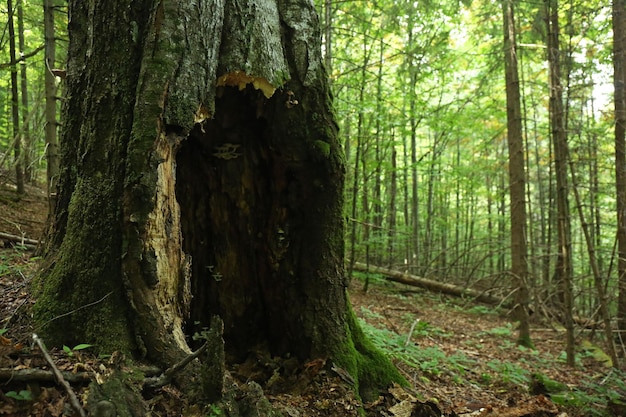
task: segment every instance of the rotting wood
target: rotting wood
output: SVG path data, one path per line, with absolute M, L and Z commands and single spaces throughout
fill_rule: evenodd
M 358 271 L 375 273 L 383 275 L 387 280 L 425 289 L 434 292 L 438 292 L 459 297 L 467 297 L 486 304 L 502 306 L 509 308 L 512 306 L 512 302 L 508 300 L 488 294 L 484 292 L 447 283 L 440 282 L 397 271 L 357 262 L 354 265 L 354 269 Z

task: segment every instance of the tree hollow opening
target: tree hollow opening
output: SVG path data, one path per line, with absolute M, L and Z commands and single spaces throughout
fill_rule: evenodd
M 292 169 L 280 153 L 279 141 L 271 128 L 276 98 L 268 100 L 249 86 L 242 91 L 232 87 L 219 87 L 214 117 L 195 127 L 177 152 L 176 197 L 180 206 L 184 252 L 192 257 L 191 286 L 193 297 L 185 331 L 190 336 L 208 326 L 212 315 L 219 314 L 223 320 L 225 346 L 228 362 L 240 362 L 251 351 L 261 345 L 278 354 L 287 354 L 290 348 L 290 330 L 295 325 L 283 308 L 283 299 L 293 293 L 294 274 L 289 265 L 294 263 L 290 235 L 297 215 L 294 210 L 298 193 L 294 192 L 295 177 L 291 174 Z

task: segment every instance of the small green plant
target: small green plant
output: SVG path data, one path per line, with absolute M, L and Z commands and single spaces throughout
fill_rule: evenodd
M 434 376 L 438 376 L 444 373 L 450 374 L 461 383 L 463 379 L 455 377 L 465 374 L 467 370 L 475 365 L 475 361 L 460 353 L 449 355 L 437 346 L 427 347 L 421 347 L 415 344 L 410 343 L 406 344 L 406 335 L 400 335 L 385 329 L 379 329 L 360 319 L 361 327 L 372 343 L 377 347 L 389 355 L 404 361 L 409 366 L 419 369 L 426 374 Z M 426 322 L 426 329 L 429 325 Z
M 496 336 L 505 337 L 512 337 L 513 335 L 513 331 L 512 324 L 507 322 L 506 326 L 495 327 L 495 328 L 481 332 L 484 334 L 492 335 Z
M 421 320 L 416 323 L 414 327 L 412 337 L 425 337 L 429 336 L 448 337 L 451 335 L 445 332 L 444 330 L 433 325 L 426 321 Z
M 566 363 L 567 361 L 567 355 L 565 351 L 561 351 L 557 359 L 559 361 L 563 363 Z M 581 358 L 579 354 L 575 354 L 575 365 L 578 367 L 582 366 L 582 363 Z
M 75 355 L 78 351 L 86 349 L 91 347 L 94 345 L 88 344 L 79 344 L 71 348 L 66 345 L 63 345 L 63 351 L 70 357 Z
M 483 373 L 481 373 L 480 378 L 481 382 L 487 385 L 489 385 L 492 383 L 493 379 L 491 375 L 485 372 Z
M 497 312 L 493 307 L 489 307 L 481 305 L 475 305 L 468 310 L 469 313 L 481 315 L 492 315 L 497 314 Z
M 384 317 L 380 314 L 376 312 L 374 312 L 367 308 L 368 307 L 361 306 L 360 310 L 362 315 L 367 318 L 373 319 L 384 319 Z
M 212 405 L 209 405 L 209 408 L 208 412 L 207 417 L 219 417 L 223 415 L 223 410 L 218 406 L 214 404 L 210 404 Z
M 385 281 L 385 279 L 383 275 L 375 273 L 369 272 L 369 273 L 358 271 L 353 271 L 353 277 L 359 280 L 360 281 L 365 282 L 368 278 L 370 283 L 370 284 L 375 283 L 380 283 Z
M 30 391 L 26 390 L 22 390 L 18 392 L 14 391 L 10 391 L 5 394 L 7 398 L 8 397 L 19 401 L 31 401 L 32 399 L 32 394 Z
M 530 387 L 531 391 L 536 391 L 536 393 L 544 393 L 553 394 L 568 391 L 569 389 L 566 384 L 555 380 L 540 372 L 535 372 L 531 377 L 532 381 Z
M 518 365 L 510 362 L 504 362 L 497 360 L 493 360 L 488 362 L 487 361 L 487 366 L 497 374 L 502 382 L 506 384 L 514 384 L 520 386 L 527 386 L 530 382 L 529 372 Z
M 1 328 L 0 331 L 0 336 L 4 335 L 7 331 L 8 333 L 8 329 L 6 328 Z

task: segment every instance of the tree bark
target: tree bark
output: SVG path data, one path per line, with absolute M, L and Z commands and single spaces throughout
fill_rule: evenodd
M 57 134 L 57 106 L 56 101 L 57 91 L 55 77 L 51 70 L 55 68 L 56 51 L 54 17 L 54 0 L 44 0 L 44 25 L 45 59 L 44 58 L 45 70 L 44 86 L 45 92 L 45 122 L 46 164 L 47 176 L 46 174 L 49 209 L 49 214 L 52 215 L 56 202 L 57 184 L 59 172 L 59 156 Z
M 317 16 L 311 3 L 303 0 L 270 2 L 213 0 L 172 2 L 122 0 L 99 2 L 95 9 L 81 0 L 70 1 L 70 39 L 64 119 L 62 161 L 57 204 L 46 259 L 48 265 L 37 281 L 40 294 L 34 311 L 49 344 L 92 343 L 105 352 L 120 350 L 144 356 L 164 368 L 178 361 L 190 351 L 192 335 L 206 331 L 212 316 L 222 317 L 226 359 L 231 362 L 243 361 L 251 350 L 261 347 L 276 355 L 310 358 L 330 357 L 353 376 L 362 395 L 400 375 L 364 343 L 347 300 L 344 267 L 342 200 L 344 167 L 321 54 Z M 178 384 L 196 385 L 198 376 L 190 370 L 179 375 Z
M 511 269 L 516 300 L 515 315 L 520 324 L 519 329 L 518 343 L 528 347 L 532 346 L 528 314 L 529 294 L 527 285 L 528 271 L 527 235 L 525 169 L 520 92 L 517 61 L 516 33 L 515 28 L 514 13 L 512 1 L 508 0 L 503 3 L 504 31 L 505 70 L 507 102 L 507 133 L 509 156 L 509 182 L 511 234 Z
M 565 130 L 563 104 L 563 89 L 561 81 L 561 66 L 560 57 L 558 0 L 549 0 L 546 4 L 546 15 L 548 31 L 548 61 L 550 69 L 550 99 L 549 103 L 551 135 L 554 151 L 554 165 L 556 176 L 558 255 L 555 272 L 556 282 L 558 286 L 558 300 L 562 313 L 567 336 L 566 343 L 567 362 L 570 366 L 574 366 L 575 358 L 575 349 L 573 311 L 573 277 L 571 231 L 571 223 L 568 192 L 569 193 L 567 161 L 567 134 Z
M 10 53 L 11 71 L 11 75 L 12 119 L 14 143 L 14 162 L 16 189 L 18 194 L 24 194 L 24 180 L 23 171 L 21 139 L 22 133 L 20 129 L 20 104 L 18 90 L 18 77 L 16 51 L 16 39 L 14 23 L 14 9 L 12 0 L 7 0 L 8 17 L 8 29 Z
M 25 63 L 20 66 L 20 82 L 21 114 L 23 146 L 23 175 L 25 181 L 31 182 L 33 177 L 31 166 L 32 159 L 34 155 L 33 142 L 30 136 L 29 122 L 28 97 L 27 66 Z M 18 0 L 17 9 L 18 34 L 19 46 L 19 51 L 22 56 L 25 52 L 24 19 L 23 6 L 24 0 Z
M 614 0 L 612 17 L 614 38 L 613 47 L 615 124 L 615 162 L 617 218 L 618 272 L 619 293 L 617 318 L 619 330 L 626 331 L 626 2 L 622 0 Z

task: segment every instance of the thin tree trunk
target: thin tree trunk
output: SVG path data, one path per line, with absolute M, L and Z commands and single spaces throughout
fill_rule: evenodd
M 57 185 L 59 173 L 59 156 L 57 135 L 56 104 L 56 88 L 55 75 L 51 72 L 55 65 L 56 45 L 55 38 L 54 15 L 54 0 L 44 0 L 44 26 L 45 48 L 45 57 L 44 61 L 45 69 L 45 117 L 46 169 L 46 179 L 48 196 L 49 214 L 52 215 L 57 199 Z
M 498 239 L 502 248 L 506 247 L 506 224 L 505 220 L 507 217 L 506 211 L 507 201 L 506 174 L 503 170 L 498 176 L 499 201 L 498 208 Z M 498 271 L 505 271 L 507 268 L 507 257 L 505 256 L 506 250 L 501 250 L 498 260 L 497 267 Z M 504 149 L 498 149 L 499 158 L 505 158 Z
M 487 176 L 486 181 L 487 203 L 487 246 L 490 253 L 488 263 L 488 267 L 487 274 L 490 276 L 494 274 L 494 251 L 496 247 L 494 244 L 494 239 L 493 214 L 493 203 L 492 190 L 493 186 L 492 181 L 490 176 Z
M 626 0 L 613 0 L 613 33 L 614 37 L 613 46 L 614 82 L 615 128 L 615 173 L 617 213 L 617 230 L 618 260 L 617 264 L 619 289 L 618 310 L 618 328 L 622 331 L 626 331 L 626 141 L 625 137 L 626 127 Z
M 394 254 L 397 222 L 396 217 L 397 174 L 397 153 L 394 145 L 392 145 L 391 151 L 391 168 L 389 172 L 390 180 L 388 191 L 388 230 L 387 235 L 388 239 L 387 246 L 387 264 L 388 268 L 393 268 Z M 392 144 L 394 143 L 395 139 L 392 135 Z
M 410 157 L 406 138 L 403 138 L 402 143 L 402 161 L 403 165 L 402 186 L 402 190 L 404 198 L 403 201 L 403 211 L 405 238 L 403 242 L 404 255 L 403 260 L 406 268 L 410 268 L 411 257 L 410 252 L 411 254 L 410 222 L 411 224 L 410 215 L 410 199 L 409 188 L 410 176 L 409 172 L 410 168 Z M 404 99 L 403 100 L 403 110 L 405 110 Z
M 34 156 L 33 142 L 30 133 L 29 123 L 28 96 L 27 67 L 26 63 L 20 65 L 20 85 L 22 121 L 23 152 L 24 156 L 22 159 L 24 162 L 23 166 L 24 180 L 29 182 L 33 181 L 32 163 Z M 19 47 L 20 53 L 24 53 L 25 49 L 24 24 L 23 7 L 24 0 L 18 0 L 17 9 L 18 32 L 19 40 Z
M 14 24 L 14 10 L 12 0 L 7 0 L 7 7 L 9 15 L 8 22 L 8 28 L 10 52 L 11 72 L 12 122 L 13 126 L 14 146 L 14 165 L 15 173 L 17 194 L 24 194 L 24 181 L 22 155 L 22 133 L 20 129 L 20 104 L 18 90 L 19 89 L 17 63 L 16 46 L 16 38 Z
M 356 136 L 357 140 L 354 163 L 354 170 L 352 187 L 351 216 L 350 220 L 351 224 L 350 241 L 350 252 L 348 268 L 348 278 L 352 279 L 353 266 L 356 261 L 357 221 L 357 216 L 359 185 L 360 166 L 363 158 L 364 148 L 363 128 L 364 120 L 363 110 L 359 110 L 357 118 L 357 132 Z M 361 71 L 361 82 L 359 94 L 359 103 L 363 103 L 366 83 L 366 70 L 369 60 L 369 54 L 367 51 L 367 40 L 364 36 L 363 43 L 363 61 Z M 363 176 L 365 179 L 365 172 L 363 168 Z
M 613 340 L 613 334 L 610 316 L 608 306 L 608 301 L 605 292 L 601 274 L 597 260 L 595 247 L 589 225 L 583 212 L 583 207 L 582 200 L 579 194 L 576 179 L 574 165 L 570 158 L 568 158 L 572 182 L 572 188 L 575 196 L 576 206 L 584 235 L 591 268 L 593 274 L 595 287 L 601 315 L 604 326 L 604 330 L 607 341 L 607 345 L 614 369 L 620 369 L 618 358 Z
M 380 121 L 383 117 L 383 90 L 382 86 L 384 59 L 384 44 L 382 36 L 379 42 L 380 53 L 379 57 L 377 78 L 376 101 L 375 128 L 375 158 L 373 200 L 372 205 L 372 222 L 374 226 L 373 235 L 373 263 L 380 265 L 383 258 L 381 256 L 383 249 L 382 240 L 383 232 L 382 227 L 383 219 L 382 182 L 382 169 L 383 157 L 382 144 L 383 128 Z
M 411 52 L 407 55 L 409 72 L 409 96 L 410 160 L 410 218 L 409 223 L 410 230 L 409 251 L 408 263 L 412 272 L 420 271 L 420 265 L 421 255 L 419 241 L 420 226 L 419 221 L 419 207 L 417 161 L 417 129 L 419 122 L 417 116 L 417 100 L 416 96 L 417 76 L 417 72 L 412 51 L 414 47 L 413 43 L 414 33 L 413 21 L 414 17 L 412 13 L 408 18 L 407 30 L 408 32 L 408 47 Z
M 525 202 L 526 182 L 522 125 L 520 90 L 518 74 L 516 36 L 513 5 L 511 0 L 505 0 L 503 4 L 504 28 L 505 69 L 507 104 L 507 119 L 509 159 L 509 180 L 511 233 L 511 257 L 512 261 L 511 270 L 513 277 L 516 304 L 515 317 L 520 323 L 519 328 L 518 343 L 528 347 L 532 346 L 528 315 L 528 308 L 529 298 L 527 285 L 528 271 L 526 200 Z
M 429 265 L 431 260 L 434 258 L 433 243 L 433 232 L 435 216 L 434 209 L 434 200 L 436 176 L 438 175 L 436 171 L 438 152 L 437 153 L 438 139 L 440 136 L 436 133 L 431 150 L 431 156 L 428 169 L 426 212 L 426 217 L 424 227 L 424 241 L 422 248 L 423 257 L 425 261 L 425 265 Z
M 324 0 L 324 62 L 327 72 L 332 75 L 332 57 L 333 59 L 332 50 L 333 45 L 332 42 L 332 19 L 333 15 L 332 10 L 332 0 Z M 331 78 L 331 84 L 332 82 L 332 76 Z
M 455 196 L 454 235 L 454 257 L 455 261 L 451 264 L 455 269 L 453 276 L 461 276 L 461 272 L 459 266 L 459 261 L 462 255 L 463 251 L 461 247 L 461 212 L 461 180 L 460 175 L 455 175 L 455 190 L 454 194 Z M 454 163 L 455 169 L 458 170 L 460 166 L 461 157 L 460 156 L 460 137 L 456 137 L 456 141 Z
M 558 246 L 558 255 L 555 273 L 557 284 L 560 288 L 559 300 L 566 330 L 566 347 L 567 363 L 572 367 L 575 363 L 575 349 L 573 311 L 574 306 L 573 291 L 573 280 L 571 224 L 568 195 L 569 189 L 568 183 L 567 154 L 566 150 L 567 142 L 567 135 L 564 124 L 563 95 L 561 79 L 561 71 L 559 37 L 559 20 L 557 0 L 548 0 L 547 5 L 548 39 L 548 58 L 550 69 L 550 107 L 552 138 L 554 150 L 556 178 L 556 183 Z

